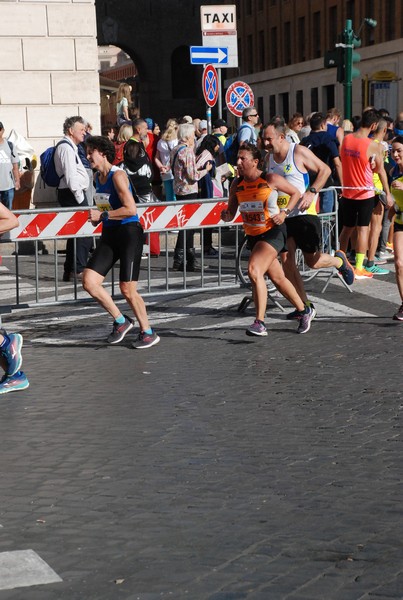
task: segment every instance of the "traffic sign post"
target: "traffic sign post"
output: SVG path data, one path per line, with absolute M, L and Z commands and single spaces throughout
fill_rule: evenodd
M 202 83 L 203 93 L 206 103 L 206 118 L 208 127 L 207 128 L 209 135 L 212 130 L 211 109 L 216 103 L 219 95 L 219 81 L 217 71 L 213 65 L 207 65 L 203 72 Z
M 242 117 L 242 113 L 244 109 L 254 105 L 254 95 L 252 90 L 247 83 L 241 81 L 237 81 L 232 83 L 227 90 L 225 99 L 228 110 L 237 117 Z
M 190 46 L 190 52 L 191 64 L 211 64 L 227 66 L 228 64 L 228 48 L 224 47 L 216 47 L 194 46 Z

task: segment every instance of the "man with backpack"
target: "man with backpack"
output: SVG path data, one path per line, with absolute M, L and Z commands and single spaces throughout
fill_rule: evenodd
M 19 158 L 13 147 L 13 144 L 4 139 L 4 132 L 5 132 L 3 124 L 0 121 L 0 200 L 10 211 L 12 208 L 12 203 L 15 191 L 20 189 Z
M 232 166 L 236 165 L 239 148 L 246 143 L 257 145 L 257 134 L 255 128 L 259 120 L 259 116 L 255 107 L 248 107 L 243 110 L 242 117 L 243 121 L 237 132 L 228 138 L 224 146 L 224 150 L 227 162 Z
M 63 207 L 83 207 L 89 205 L 84 191 L 89 187 L 89 176 L 79 156 L 78 147 L 84 140 L 86 132 L 86 124 L 83 118 L 79 116 L 74 116 L 66 119 L 63 125 L 64 138 L 57 144 L 54 154 L 54 164 L 56 172 L 60 180 L 58 184 L 57 193 L 59 204 Z M 76 238 L 76 269 L 74 269 L 74 239 L 67 239 L 66 251 L 66 259 L 64 265 L 63 281 L 69 281 L 75 271 L 78 278 L 82 279 L 82 273 L 87 263 L 89 252 L 92 246 L 92 238 Z

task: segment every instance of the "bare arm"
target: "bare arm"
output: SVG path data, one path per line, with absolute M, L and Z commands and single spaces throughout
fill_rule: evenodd
M 393 206 L 393 199 L 391 195 L 387 178 L 386 172 L 384 167 L 383 152 L 382 145 L 375 142 L 370 145 L 370 151 L 374 150 L 375 158 L 375 163 L 374 170 L 378 175 L 387 199 L 387 205 L 389 208 Z
M 20 180 L 19 165 L 18 163 L 14 163 L 12 166 L 13 174 L 15 185 L 15 190 L 17 190 L 17 192 L 20 188 Z
M 132 194 L 128 186 L 128 180 L 127 176 L 123 171 L 119 170 L 114 173 L 113 178 L 113 183 L 122 205 L 120 208 L 108 211 L 108 219 L 113 220 L 121 220 L 137 214 L 137 208 Z M 90 209 L 90 220 L 96 224 L 100 221 L 101 212 L 97 209 Z
M 222 210 L 221 215 L 221 219 L 225 222 L 229 222 L 233 220 L 236 214 L 238 206 L 238 202 L 236 196 L 237 178 L 232 183 L 229 192 L 229 198 L 228 202 L 227 209 Z
M 308 149 L 300 144 L 295 147 L 295 156 L 298 167 L 306 170 L 307 171 L 316 172 L 317 175 L 312 185 L 316 190 L 316 192 L 320 191 L 325 185 L 331 174 L 331 169 Z M 311 192 L 308 189 L 302 196 L 299 207 L 302 210 L 306 210 L 312 203 L 315 198 L 315 193 Z
M 291 211 L 297 204 L 300 199 L 301 195 L 298 189 L 292 185 L 283 177 L 277 174 L 267 174 L 266 179 L 270 186 L 273 190 L 280 191 L 288 195 L 290 198 L 287 205 L 287 210 Z M 283 223 L 287 215 L 287 214 L 283 209 L 280 213 L 274 216 L 273 220 L 276 225 L 279 225 Z

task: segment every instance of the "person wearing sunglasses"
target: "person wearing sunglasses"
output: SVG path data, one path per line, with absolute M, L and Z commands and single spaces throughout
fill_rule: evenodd
M 257 146 L 257 134 L 255 128 L 259 120 L 259 116 L 257 111 L 255 107 L 248 107 L 243 110 L 242 117 L 242 123 L 238 130 L 238 142 L 240 147 L 245 143 L 249 143 Z

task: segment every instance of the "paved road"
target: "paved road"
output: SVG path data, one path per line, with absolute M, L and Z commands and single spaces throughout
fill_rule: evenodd
M 277 308 L 269 309 L 269 337 L 257 340 L 246 337 L 243 330 L 253 317 L 252 309 L 241 315 L 236 309 L 244 295 L 242 290 L 149 299 L 149 313 L 161 336 L 161 344 L 147 351 L 131 351 L 129 335 L 119 347 L 108 347 L 103 343 L 111 324 L 95 304 L 17 311 L 4 317 L 7 326 L 25 334 L 24 367 L 32 383 L 29 390 L 0 399 L 0 433 L 1 439 L 0 570 L 2 553 L 31 549 L 61 578 L 60 582 L 0 590 L 0 600 L 154 600 L 162 598 L 201 600 L 381 600 L 403 598 L 402 448 L 400 414 L 402 406 L 401 365 L 403 328 L 390 319 L 399 302 L 392 274 L 382 281 L 358 282 L 350 295 L 336 279 L 322 297 L 318 280 L 310 284 L 319 314 L 308 335 L 300 336 Z M 21 585 L 22 577 L 15 576 L 14 585 Z

